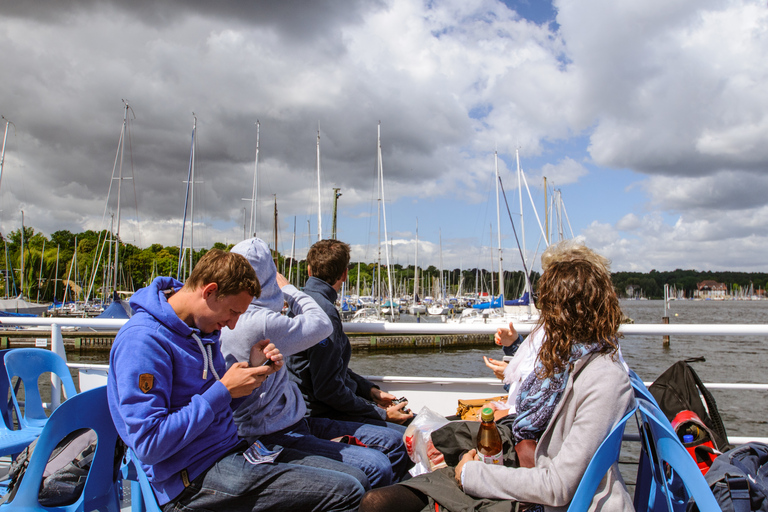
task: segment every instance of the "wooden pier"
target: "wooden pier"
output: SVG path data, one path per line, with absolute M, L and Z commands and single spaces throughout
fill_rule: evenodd
M 349 337 L 353 350 L 368 350 L 429 349 L 469 347 L 488 347 L 494 345 L 492 334 L 425 335 L 410 335 L 360 334 L 356 333 Z M 61 330 L 65 347 L 78 350 L 99 349 L 110 349 L 118 331 Z M 1 329 L 0 334 L 0 349 L 35 346 L 45 340 L 46 346 L 50 347 L 51 329 Z

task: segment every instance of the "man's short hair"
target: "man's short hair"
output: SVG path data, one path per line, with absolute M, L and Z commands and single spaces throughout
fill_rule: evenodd
M 316 242 L 309 250 L 307 256 L 307 261 L 313 276 L 333 285 L 340 279 L 349 265 L 350 257 L 350 246 L 346 243 L 332 239 L 327 239 Z
M 261 292 L 260 285 L 254 270 L 246 258 L 239 254 L 227 252 L 219 249 L 211 249 L 201 258 L 195 266 L 184 286 L 192 290 L 204 287 L 211 283 L 217 283 L 217 297 L 221 297 L 237 295 L 245 290 L 253 297 L 259 297 Z

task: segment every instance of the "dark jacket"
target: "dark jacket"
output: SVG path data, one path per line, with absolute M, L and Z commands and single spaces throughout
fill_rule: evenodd
M 308 349 L 288 357 L 286 364 L 292 380 L 297 383 L 307 404 L 307 415 L 326 417 L 357 417 L 386 420 L 386 410 L 372 402 L 370 391 L 376 385 L 352 371 L 348 367 L 351 355 L 351 346 L 348 338 L 344 332 L 340 315 L 334 304 L 338 294 L 331 285 L 315 277 L 310 277 L 303 291 L 314 299 L 329 317 L 333 326 L 333 332 L 329 337 Z

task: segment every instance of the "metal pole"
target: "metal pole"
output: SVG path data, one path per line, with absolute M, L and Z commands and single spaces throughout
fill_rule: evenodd
M 334 188 L 333 216 L 332 221 L 332 231 L 331 238 L 336 240 L 337 236 L 337 207 L 338 199 L 342 194 L 339 192 L 341 188 Z
M 61 326 L 56 323 L 51 323 L 51 351 L 62 357 L 66 362 L 67 358 L 64 346 L 61 331 Z M 62 386 L 61 381 L 53 372 L 51 375 L 51 406 L 53 410 L 60 405 L 60 399 Z

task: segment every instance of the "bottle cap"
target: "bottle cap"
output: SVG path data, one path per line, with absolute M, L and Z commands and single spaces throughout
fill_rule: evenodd
M 491 407 L 486 407 L 481 410 L 481 420 L 485 422 L 490 422 L 494 420 L 494 411 Z
M 683 437 L 683 442 L 686 443 L 692 443 L 694 440 L 694 436 L 691 434 L 685 434 Z

